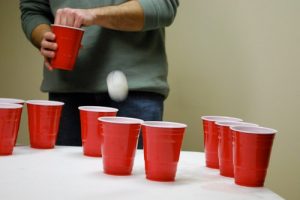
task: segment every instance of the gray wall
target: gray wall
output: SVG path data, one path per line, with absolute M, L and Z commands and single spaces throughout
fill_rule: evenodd
M 300 199 L 300 155 L 300 134 L 297 126 L 300 110 L 300 67 L 299 54 L 300 30 L 299 26 L 300 12 L 300 1 L 296 0 L 200 0 L 194 1 L 182 0 L 175 23 L 167 31 L 167 46 L 170 66 L 169 73 L 169 81 L 171 88 L 171 93 L 165 104 L 165 120 L 183 122 L 188 125 L 183 146 L 183 150 L 203 151 L 203 135 L 200 117 L 204 115 L 228 115 L 242 118 L 246 121 L 252 122 L 279 130 L 274 142 L 273 150 L 266 182 L 266 186 L 286 199 Z M 42 71 L 42 59 L 38 51 L 31 46 L 24 36 L 20 27 L 18 1 L 0 1 L 0 16 L 1 26 L 0 49 L 0 97 L 13 97 L 25 99 L 46 99 L 47 96 L 39 91 Z M 22 144 L 28 144 L 26 109 L 24 109 L 21 128 L 18 142 Z

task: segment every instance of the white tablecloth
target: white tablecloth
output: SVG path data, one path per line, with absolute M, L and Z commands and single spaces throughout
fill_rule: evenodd
M 220 176 L 218 170 L 210 169 L 205 167 L 204 158 L 204 153 L 182 151 L 181 154 L 177 172 L 176 181 L 167 183 L 151 181 L 145 179 L 143 151 L 138 150 L 135 159 L 132 176 L 115 176 L 104 174 L 102 167 L 102 159 L 83 156 L 81 147 L 64 147 L 60 146 L 50 150 L 39 150 L 24 146 L 15 147 L 13 156 L 0 156 L 0 200 L 97 200 L 108 200 L 112 199 L 129 200 L 156 200 L 160 199 L 183 200 L 203 199 L 242 200 L 268 199 L 271 200 L 282 199 L 281 197 L 266 188 L 252 188 L 239 186 L 235 184 L 233 179 Z

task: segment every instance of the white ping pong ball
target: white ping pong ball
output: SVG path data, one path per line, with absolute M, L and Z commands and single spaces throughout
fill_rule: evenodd
M 116 70 L 109 73 L 106 80 L 107 82 L 108 93 L 111 99 L 118 102 L 125 100 L 128 94 L 128 86 L 127 79 L 124 73 L 121 71 Z

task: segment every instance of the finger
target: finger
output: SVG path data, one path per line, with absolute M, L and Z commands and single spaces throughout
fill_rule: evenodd
M 55 34 L 54 33 L 49 31 L 49 32 L 44 33 L 43 37 L 44 37 L 45 40 L 50 41 L 54 41 L 55 39 Z
M 49 71 L 53 71 L 53 68 L 50 64 L 50 60 L 49 59 L 45 57 L 44 64 L 44 65 Z
M 79 14 L 75 16 L 74 25 L 74 27 L 79 28 L 83 25 L 83 16 Z
M 66 14 L 66 25 L 69 26 L 73 27 L 74 26 L 75 16 L 74 12 L 70 11 L 67 11 Z
M 67 24 L 67 18 L 64 12 L 61 16 L 60 21 L 60 25 L 62 25 L 66 26 Z
M 62 9 L 58 9 L 55 16 L 55 20 L 54 24 L 61 24 L 61 19 Z
M 56 14 L 59 19 L 59 21 L 57 21 L 59 25 L 67 25 L 67 16 L 68 8 L 65 8 L 57 10 L 57 14 Z
M 57 50 L 57 43 L 50 41 L 52 42 L 50 42 L 46 40 L 42 40 L 41 44 L 41 48 L 54 51 Z
M 55 52 L 53 51 L 42 48 L 41 48 L 40 52 L 44 57 L 49 58 L 50 58 L 50 59 L 55 57 Z

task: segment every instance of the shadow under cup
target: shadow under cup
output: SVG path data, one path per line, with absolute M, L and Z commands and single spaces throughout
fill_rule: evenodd
M 100 121 L 99 123 L 98 119 L 99 117 L 108 116 L 116 116 L 118 109 L 108 107 L 92 106 L 80 106 L 79 108 L 80 112 L 81 130 L 81 134 L 83 149 L 83 154 L 87 156 L 100 157 L 102 156 L 101 150 L 102 140 L 102 130 L 99 126 Z
M 56 101 L 38 100 L 30 100 L 26 101 L 28 114 L 28 118 L 30 138 L 30 144 L 32 148 L 49 149 L 54 148 L 56 141 L 57 136 L 59 127 L 61 114 L 64 103 Z
M 239 185 L 254 187 L 263 187 L 264 183 L 270 158 L 272 148 L 273 140 L 277 131 L 273 129 L 261 127 L 251 127 L 239 126 L 231 127 L 234 135 L 233 142 L 233 153 L 234 169 L 234 173 L 235 183 Z
M 51 66 L 56 69 L 69 70 L 73 70 L 79 50 L 81 47 L 81 41 L 85 30 L 78 28 L 52 24 L 51 27 L 52 30 L 55 35 L 55 39 L 58 47 L 55 53 L 55 57 L 51 60 Z
M 177 167 L 180 155 L 181 147 L 184 134 L 186 128 L 185 124 L 176 123 L 172 122 L 156 121 L 148 121 L 142 124 L 142 129 L 144 149 L 144 156 L 146 177 L 147 179 L 157 181 L 174 181 L 176 175 Z
M 23 105 L 16 104 L 0 103 L 0 155 L 10 155 L 12 154 L 15 143 L 18 133 L 20 122 L 22 110 Z

